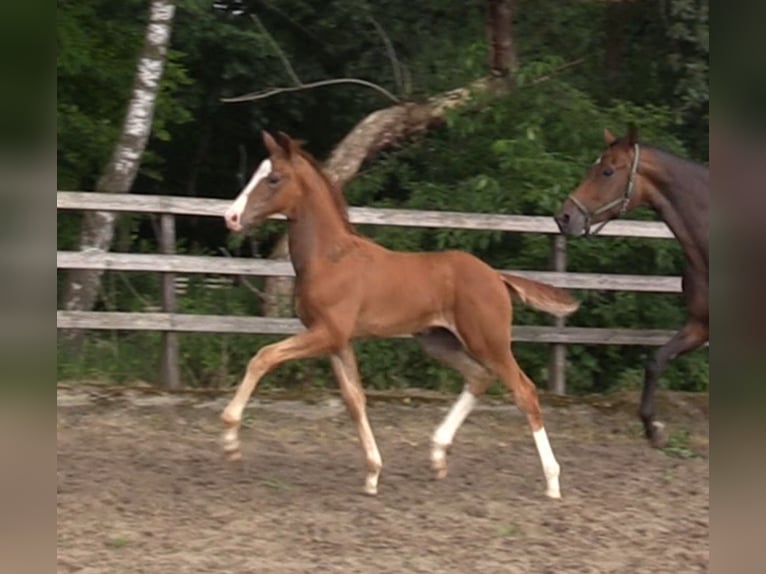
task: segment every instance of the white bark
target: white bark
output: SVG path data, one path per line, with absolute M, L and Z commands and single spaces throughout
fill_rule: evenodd
M 130 191 L 139 169 L 142 156 L 150 134 L 157 98 L 166 61 L 175 9 L 173 0 L 151 0 L 149 21 L 147 25 L 142 49 L 139 58 L 131 97 L 124 120 L 121 134 L 114 148 L 112 156 L 96 186 L 96 191 L 102 192 L 125 193 Z M 102 271 L 94 270 L 72 270 L 68 276 L 62 305 L 67 310 L 90 310 L 95 304 L 100 287 Z M 85 213 L 82 223 L 79 247 L 81 251 L 109 251 L 115 232 L 116 214 L 109 212 L 89 211 Z M 70 337 L 78 339 L 78 333 L 70 331 Z

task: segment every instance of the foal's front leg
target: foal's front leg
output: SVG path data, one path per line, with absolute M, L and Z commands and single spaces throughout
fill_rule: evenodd
M 250 397 L 262 377 L 271 370 L 280 364 L 289 360 L 313 357 L 326 353 L 332 346 L 332 340 L 325 329 L 319 328 L 303 332 L 274 344 L 261 348 L 255 356 L 249 361 L 244 379 L 239 386 L 233 398 L 222 413 L 222 419 L 227 427 L 223 434 L 223 449 L 230 461 L 241 459 L 240 443 L 238 438 L 238 434 L 244 409 Z
M 354 353 L 350 346 L 345 346 L 337 353 L 331 356 L 331 363 L 340 387 L 341 394 L 346 404 L 351 417 L 355 421 L 360 439 L 365 452 L 367 472 L 364 490 L 368 494 L 373 495 L 377 494 L 378 479 L 382 468 L 382 459 L 366 414 L 366 398 L 362 387 Z

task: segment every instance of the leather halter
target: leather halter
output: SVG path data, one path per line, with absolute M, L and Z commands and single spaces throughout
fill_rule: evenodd
M 590 230 L 592 218 L 610 210 L 617 205 L 620 205 L 620 210 L 617 217 L 622 216 L 626 210 L 634 191 L 637 172 L 640 156 L 640 149 L 638 143 L 634 143 L 634 156 L 627 186 L 623 195 L 611 201 L 592 212 L 578 199 L 572 195 L 568 196 L 572 202 L 583 215 L 585 219 L 584 235 L 597 235 L 600 231 L 611 219 L 604 220 L 591 234 Z

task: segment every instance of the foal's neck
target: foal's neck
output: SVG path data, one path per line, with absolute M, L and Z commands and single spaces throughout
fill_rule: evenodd
M 699 270 L 707 271 L 709 251 L 708 224 L 709 220 L 708 203 L 708 175 L 705 169 L 690 163 L 686 164 L 681 160 L 674 162 L 672 157 L 658 150 L 652 150 L 643 169 L 648 189 L 648 202 L 670 229 L 680 242 L 688 264 Z
M 330 190 L 324 183 L 312 186 L 304 185 L 301 200 L 288 224 L 290 257 L 297 275 L 304 273 L 314 264 L 323 260 L 334 261 L 341 257 L 348 247 L 353 236 L 348 230 L 343 216 L 339 212 L 332 199 Z

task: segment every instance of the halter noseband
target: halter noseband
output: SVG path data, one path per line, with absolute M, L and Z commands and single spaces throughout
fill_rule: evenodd
M 578 199 L 572 195 L 568 196 L 572 202 L 583 215 L 585 219 L 584 235 L 597 235 L 610 219 L 603 221 L 591 234 L 590 229 L 592 218 L 599 215 L 604 212 L 608 211 L 619 204 L 620 208 L 618 217 L 624 214 L 633 195 L 640 155 L 640 149 L 638 143 L 634 143 L 634 156 L 627 186 L 625 192 L 622 197 L 617 198 L 611 201 L 592 212 Z

